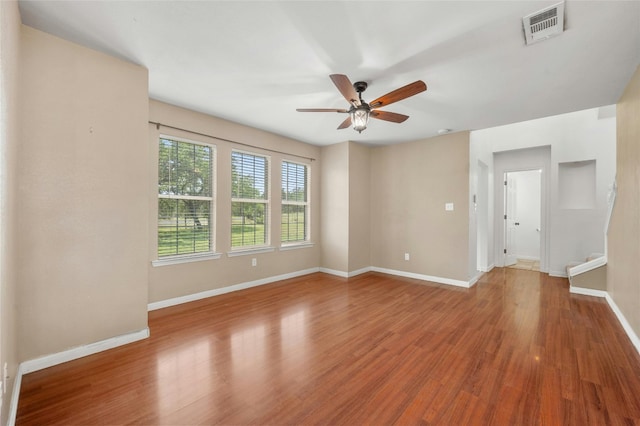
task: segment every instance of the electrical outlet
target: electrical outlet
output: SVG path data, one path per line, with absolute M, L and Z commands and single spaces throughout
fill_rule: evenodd
M 252 258 L 252 265 L 253 267 L 257 266 L 257 258 Z
M 410 255 L 409 253 L 405 253 L 404 255 L 404 259 L 405 261 L 409 261 L 410 259 Z

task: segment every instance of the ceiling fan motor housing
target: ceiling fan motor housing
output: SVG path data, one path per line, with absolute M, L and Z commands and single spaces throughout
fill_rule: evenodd
M 354 130 L 361 132 L 365 129 L 370 117 L 381 120 L 397 123 L 401 123 L 408 119 L 410 116 L 386 111 L 378 111 L 377 108 L 383 107 L 407 98 L 423 91 L 427 90 L 426 84 L 420 80 L 414 82 L 390 92 L 376 99 L 370 104 L 363 101 L 362 94 L 367 88 L 368 84 L 362 80 L 352 84 L 347 75 L 339 74 L 331 74 L 330 77 L 336 87 L 350 105 L 350 109 L 320 108 L 308 108 L 296 109 L 300 112 L 329 112 L 348 113 L 349 117 L 341 123 L 338 129 L 342 129 L 352 126 Z
M 356 92 L 361 93 L 365 91 L 367 89 L 368 85 L 366 82 L 362 81 L 358 81 L 353 84 L 354 90 L 355 88 Z

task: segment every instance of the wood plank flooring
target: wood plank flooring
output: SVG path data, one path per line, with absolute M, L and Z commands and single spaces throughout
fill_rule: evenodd
M 496 268 L 469 290 L 371 272 L 348 279 L 318 273 L 149 313 L 151 335 L 149 339 L 27 375 L 23 378 L 17 425 L 92 424 L 360 424 L 525 425 L 529 424 L 568 425 L 640 424 L 640 358 L 604 299 L 569 294 L 567 280 L 531 271 Z

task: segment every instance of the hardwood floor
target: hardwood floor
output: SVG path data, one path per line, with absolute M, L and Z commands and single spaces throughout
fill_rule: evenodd
M 532 424 L 569 425 L 640 424 L 640 358 L 604 299 L 569 294 L 567 280 L 531 271 L 496 268 L 469 290 L 371 272 L 347 280 L 319 273 L 149 313 L 151 335 L 149 339 L 27 375 L 23 378 L 17 425 L 72 424 L 439 424 Z

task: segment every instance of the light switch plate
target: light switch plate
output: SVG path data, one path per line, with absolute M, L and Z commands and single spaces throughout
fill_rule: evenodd
M 454 204 L 452 203 L 446 203 L 445 206 L 445 210 L 448 211 L 453 211 L 454 209 Z

